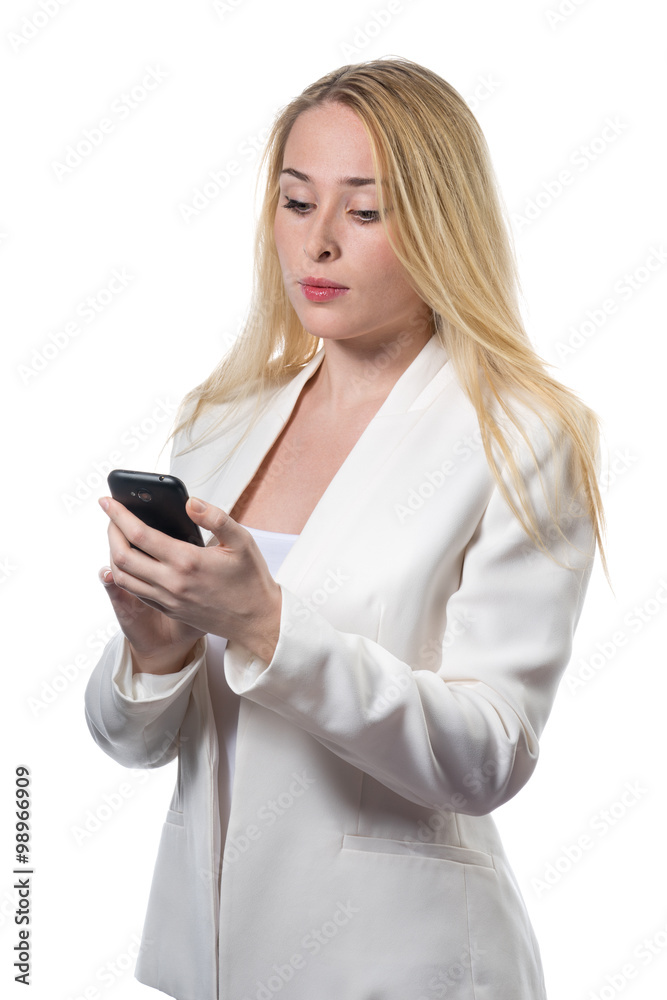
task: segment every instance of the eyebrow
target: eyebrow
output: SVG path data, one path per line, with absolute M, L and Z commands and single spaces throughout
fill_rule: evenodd
M 338 180 L 339 184 L 343 186 L 351 186 L 358 187 L 375 184 L 375 178 L 349 177 L 343 177 Z M 286 168 L 281 170 L 281 174 L 288 174 L 306 183 L 311 183 L 311 177 L 293 168 Z

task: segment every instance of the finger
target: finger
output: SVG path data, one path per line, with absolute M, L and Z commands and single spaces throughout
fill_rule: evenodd
M 248 532 L 225 511 L 196 497 L 190 497 L 186 504 L 186 510 L 190 518 L 200 527 L 211 532 L 221 545 L 231 548 L 243 543 Z
M 150 576 L 150 570 L 159 563 L 155 558 L 132 546 L 120 527 L 112 521 L 108 523 L 108 535 L 111 557 L 115 565 L 129 574 L 142 578 L 147 572 Z
M 112 569 L 107 566 L 99 570 L 98 577 L 104 586 L 112 604 L 115 613 L 121 626 L 126 625 L 137 618 L 141 613 L 148 610 L 146 604 L 121 588 L 115 583 Z
M 180 572 L 191 572 L 193 560 L 196 556 L 196 548 L 189 543 L 171 539 L 175 544 L 176 548 L 174 564 L 163 562 L 131 547 L 127 539 L 118 525 L 110 520 L 108 528 L 111 568 L 115 585 L 144 603 L 170 617 L 174 616 L 178 603 L 174 590 L 174 584 Z
M 174 546 L 182 546 L 188 544 L 172 538 L 164 533 L 147 525 L 119 502 L 109 497 L 101 497 L 98 501 L 107 514 L 111 522 L 116 525 L 128 541 L 144 554 L 163 562 L 169 561 L 170 552 L 174 552 Z
M 127 585 L 129 580 L 140 581 L 154 588 L 160 592 L 164 592 L 168 587 L 173 571 L 169 564 L 144 553 L 132 547 L 119 526 L 110 520 L 108 528 L 108 534 L 110 550 L 110 557 L 116 583 L 134 592 L 132 587 Z M 118 574 L 122 574 L 122 579 Z
M 123 565 L 119 566 L 115 560 L 112 549 L 110 561 L 113 578 L 116 587 L 147 604 L 152 601 L 158 605 L 158 610 L 166 610 L 163 603 L 165 599 L 169 605 L 170 593 L 156 583 L 141 578 L 128 571 Z M 154 560 L 148 560 L 154 564 L 159 570 L 159 564 Z
M 145 598 L 138 598 L 142 605 L 146 607 L 151 608 L 160 612 L 165 615 L 170 616 L 171 612 L 166 608 L 162 605 L 156 601 Z

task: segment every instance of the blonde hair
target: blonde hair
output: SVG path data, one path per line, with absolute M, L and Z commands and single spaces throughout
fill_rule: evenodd
M 284 150 L 291 129 L 299 114 L 325 103 L 339 103 L 354 111 L 365 127 L 372 150 L 381 219 L 392 247 L 418 293 L 432 310 L 433 331 L 446 349 L 461 386 L 476 410 L 487 461 L 503 496 L 533 542 L 547 552 L 507 434 L 495 414 L 503 412 L 525 440 L 536 464 L 538 459 L 509 399 L 521 400 L 545 425 L 553 445 L 554 437 L 543 414 L 571 444 L 569 473 L 582 503 L 569 507 L 590 517 L 605 573 L 609 577 L 603 546 L 604 516 L 595 463 L 600 441 L 598 417 L 574 392 L 551 377 L 530 343 L 521 319 L 518 301 L 519 280 L 515 256 L 486 141 L 476 119 L 459 93 L 437 74 L 409 60 L 395 56 L 341 67 L 308 87 L 277 114 L 259 167 L 266 168 L 266 185 L 255 238 L 255 286 L 252 305 L 238 339 L 208 378 L 185 396 L 173 434 L 191 430 L 199 416 L 223 401 L 239 407 L 255 394 L 255 418 L 260 413 L 265 390 L 286 384 L 317 353 L 320 339 L 305 331 L 287 297 L 273 236 Z M 504 480 L 497 452 L 501 455 L 516 495 L 516 501 Z M 392 234 L 386 226 L 386 202 L 391 206 Z M 561 538 L 565 538 L 555 511 L 550 514 Z

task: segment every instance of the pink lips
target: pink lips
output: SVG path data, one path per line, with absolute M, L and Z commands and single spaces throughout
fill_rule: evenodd
M 299 281 L 304 296 L 311 301 L 320 302 L 329 301 L 346 293 L 350 289 L 332 281 L 311 276 L 307 276 Z

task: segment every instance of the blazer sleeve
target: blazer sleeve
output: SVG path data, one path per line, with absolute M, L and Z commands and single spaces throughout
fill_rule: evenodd
M 592 526 L 572 488 L 570 444 L 541 425 L 529 433 L 538 466 L 523 439 L 514 446 L 523 480 L 537 514 L 541 537 L 559 565 L 532 542 L 494 483 L 490 500 L 465 551 L 460 583 L 443 608 L 442 636 L 448 620 L 466 623 L 453 642 L 443 643 L 440 665 L 435 669 L 420 669 L 398 658 L 371 638 L 335 629 L 320 612 L 313 610 L 305 618 L 302 600 L 283 586 L 279 640 L 269 664 L 233 640 L 227 645 L 224 670 L 232 690 L 272 710 L 310 734 L 336 754 L 417 805 L 477 815 L 487 814 L 514 796 L 533 773 L 538 757 L 538 743 L 569 655 L 591 571 L 596 545 Z M 558 493 L 560 500 L 557 530 L 548 515 Z
M 186 713 L 195 677 L 205 660 L 206 641 L 204 636 L 198 640 L 186 663 L 180 671 L 163 675 L 133 674 L 129 643 L 120 631 L 109 640 L 89 679 L 85 694 L 85 718 L 93 739 L 106 753 L 123 766 L 135 768 L 152 768 L 162 766 L 176 757 L 179 746 L 179 731 Z
M 129 644 L 122 632 L 118 632 L 108 642 L 90 677 L 85 694 L 85 718 L 93 739 L 110 756 L 121 765 L 134 768 L 154 768 L 168 763 L 177 756 L 181 738 L 179 732 L 187 711 L 196 676 L 205 663 L 206 637 L 199 638 L 182 670 L 164 675 L 133 674 Z M 174 438 L 169 469 L 174 471 L 177 451 L 184 438 L 182 433 Z

